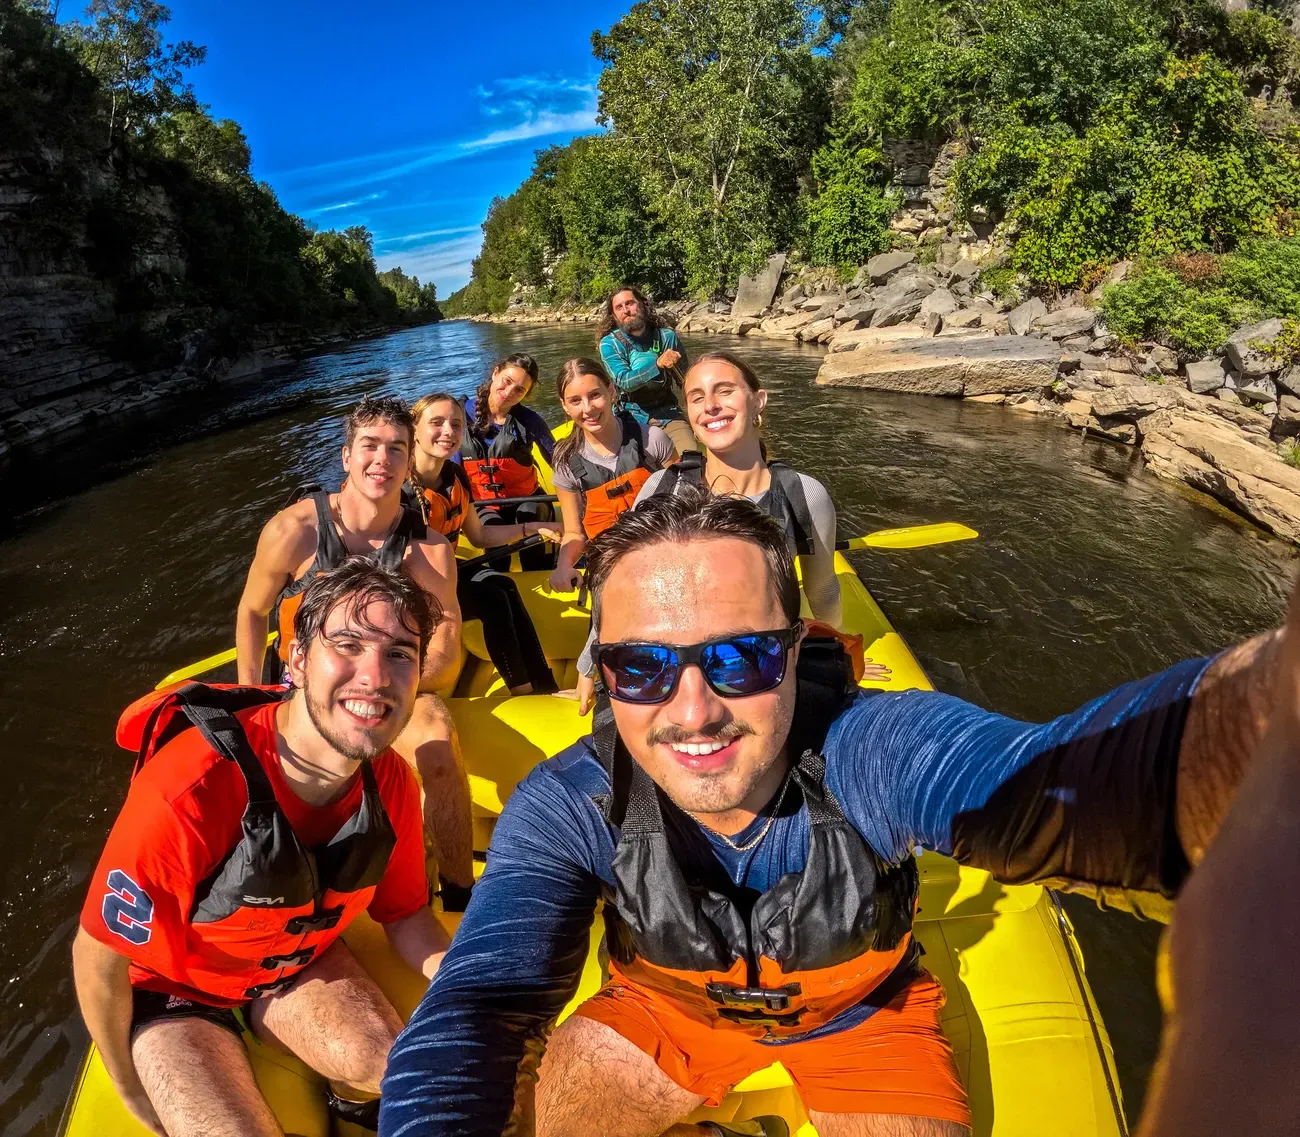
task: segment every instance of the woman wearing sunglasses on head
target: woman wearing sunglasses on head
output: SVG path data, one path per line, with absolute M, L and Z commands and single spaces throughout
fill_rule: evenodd
M 684 376 L 682 393 L 688 420 L 705 453 L 687 452 L 679 462 L 649 477 L 637 497 L 638 502 L 659 494 L 674 493 L 681 484 L 705 485 L 713 492 L 745 496 L 782 524 L 802 572 L 802 587 L 814 620 L 838 628 L 842 618 L 838 580 L 835 571 L 836 514 L 830 497 L 822 483 L 781 461 L 769 461 L 760 429 L 768 395 L 752 367 L 728 352 L 712 352 L 699 357 Z M 575 691 L 563 693 L 577 698 L 583 714 L 593 705 L 595 670 L 589 646 L 578 661 L 579 678 Z M 889 678 L 889 669 L 865 661 L 865 675 L 872 678 Z
M 537 412 L 521 404 L 536 385 L 538 370 L 536 360 L 523 353 L 509 355 L 494 365 L 489 377 L 465 404 L 466 427 L 459 460 L 468 475 L 480 520 L 488 525 L 552 519 L 551 504 L 539 501 L 493 506 L 493 499 L 512 499 L 542 494 L 532 449 L 535 444 L 550 462 L 556 444 L 549 428 Z M 552 553 L 542 546 L 521 551 L 520 562 L 525 571 L 552 568 Z
M 468 475 L 450 459 L 462 446 L 466 416 L 455 396 L 441 392 L 419 398 L 410 410 L 416 426 L 409 482 L 404 492 L 405 505 L 420 512 L 428 528 L 444 535 L 455 546 L 461 531 L 478 548 L 491 549 L 538 534 L 557 541 L 560 535 L 545 521 L 521 519 L 514 523 L 484 524 L 473 507 Z M 480 619 L 489 656 L 512 694 L 551 693 L 556 686 L 535 630 L 513 580 L 485 565 L 458 561 L 457 594 L 464 620 Z
M 574 426 L 570 434 L 556 445 L 552 461 L 555 487 L 560 503 L 564 532 L 551 584 L 556 591 L 569 591 L 579 585 L 582 573 L 576 567 L 585 552 L 587 541 L 607 529 L 621 513 L 630 508 L 649 477 L 678 458 L 674 444 L 659 426 L 640 424 L 625 410 L 616 410 L 617 391 L 601 363 L 586 357 L 566 361 L 557 378 L 557 397 Z

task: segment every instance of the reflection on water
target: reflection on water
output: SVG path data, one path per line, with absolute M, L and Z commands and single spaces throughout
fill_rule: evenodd
M 88 874 L 124 795 L 130 759 L 111 742 L 118 710 L 169 670 L 230 644 L 235 604 L 260 526 L 298 483 L 339 477 L 340 415 L 363 393 L 379 390 L 411 399 L 432 389 L 473 390 L 494 358 L 522 349 L 540 358 L 543 379 L 534 401 L 552 422 L 560 420 L 550 381 L 562 360 L 593 349 L 590 329 L 524 329 L 458 323 L 413 329 L 306 362 L 258 386 L 243 402 L 260 413 L 216 432 L 162 449 L 133 467 L 20 519 L 0 558 L 0 723 L 10 788 L 0 807 L 0 1134 L 52 1133 L 85 1043 L 69 976 L 68 950 Z M 1288 548 L 1203 508 L 1141 472 L 1132 450 L 1077 436 L 1001 409 L 952 401 L 814 387 L 821 350 L 730 338 L 690 337 L 689 348 L 721 347 L 749 358 L 771 388 L 770 448 L 826 482 L 839 508 L 841 537 L 906 523 L 959 519 L 981 531 L 980 541 L 909 552 L 855 554 L 854 563 L 940 687 L 1018 717 L 1038 719 L 1069 709 L 1109 686 L 1267 628 L 1282 612 L 1294 556 Z M 1130 1109 L 1140 1096 L 1159 1023 L 1150 981 L 1155 929 L 1072 901 L 1095 988 L 1116 1046 Z

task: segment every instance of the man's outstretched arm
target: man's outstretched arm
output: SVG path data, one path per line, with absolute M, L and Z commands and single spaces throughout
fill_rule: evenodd
M 520 1077 L 539 1056 L 546 1029 L 576 992 L 589 945 L 589 931 L 600 886 L 589 865 L 613 847 L 595 810 L 543 768 L 532 773 L 511 795 L 494 834 L 487 870 L 475 888 L 467 912 L 429 990 L 391 1051 L 383 1087 L 380 1132 L 388 1137 L 411 1134 L 500 1137 L 514 1108 Z

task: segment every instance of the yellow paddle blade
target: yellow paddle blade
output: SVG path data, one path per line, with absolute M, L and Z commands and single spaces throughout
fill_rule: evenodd
M 860 537 L 851 538 L 847 543 L 848 550 L 862 550 L 871 548 L 900 549 L 916 548 L 977 538 L 979 534 L 973 529 L 960 523 L 947 522 L 879 530 Z
M 232 648 L 172 672 L 166 676 L 156 684 L 155 690 L 160 690 L 186 680 L 200 676 L 236 659 L 236 649 Z M 267 640 L 268 647 L 274 640 L 274 633 L 268 633 Z

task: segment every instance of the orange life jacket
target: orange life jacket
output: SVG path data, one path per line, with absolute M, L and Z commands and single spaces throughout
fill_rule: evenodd
M 456 463 L 448 462 L 444 464 L 438 486 L 422 486 L 417 498 L 416 491 L 408 485 L 403 488 L 403 504 L 420 512 L 428 531 L 440 533 L 455 545 L 472 504 L 472 492 L 466 472 Z
M 643 446 L 640 426 L 628 412 L 620 411 L 617 416 L 622 429 L 622 438 L 612 476 L 608 468 L 582 458 L 581 446 L 568 458 L 568 466 L 584 494 L 583 528 L 588 538 L 594 538 L 612 525 L 621 514 L 632 507 L 638 493 L 655 469 L 650 465 Z
M 507 414 L 506 421 L 488 444 L 476 434 L 471 421 L 467 424 L 461 448 L 461 463 L 471 483 L 475 501 L 489 501 L 494 498 L 509 498 L 530 496 L 539 492 L 539 483 L 531 443 L 523 426 L 513 414 Z
M 805 641 L 800 658 L 796 715 L 786 752 L 800 755 L 789 776 L 809 811 L 809 851 L 803 871 L 785 875 L 749 906 L 727 879 L 688 879 L 671 848 L 662 810 L 675 809 L 623 747 L 606 704 L 599 710 L 594 736 L 596 755 L 609 773 L 614 792 L 599 801 L 606 818 L 621 829 L 613 863 L 614 886 L 605 888 L 605 922 L 612 974 L 674 1000 L 686 1013 L 724 1029 L 741 1030 L 752 1037 L 778 1039 L 816 1029 L 861 1002 L 892 977 L 904 978 L 915 969 L 919 953 L 911 934 L 918 891 L 917 869 L 911 857 L 897 866 L 884 861 L 849 823 L 825 783 L 825 762 L 819 753 L 832 720 L 846 704 L 851 666 L 837 640 Z
M 190 744 L 208 747 L 240 768 L 248 793 L 238 842 L 196 891 L 194 909 L 185 915 L 191 929 L 175 980 L 199 984 L 202 993 L 228 1001 L 243 1001 L 278 991 L 332 943 L 371 900 L 397 842 L 370 762 L 362 762 L 363 795 L 360 807 L 329 844 L 313 850 L 303 846 L 276 799 L 272 785 L 236 714 L 283 698 L 283 690 L 189 683 L 138 699 L 123 712 L 116 731 L 119 744 L 138 753 L 133 776 L 166 745 L 192 729 L 198 733 Z
M 276 634 L 275 652 L 285 664 L 289 659 L 289 645 L 293 637 L 293 621 L 306 588 L 317 575 L 338 567 L 351 555 L 335 528 L 329 502 L 330 495 L 317 487 L 304 487 L 298 497 L 309 495 L 315 504 L 317 515 L 317 548 L 314 558 L 302 575 L 289 583 L 281 593 L 271 614 L 271 629 Z M 402 509 L 396 526 L 379 548 L 367 555 L 380 566 L 394 572 L 401 568 L 410 540 L 422 538 L 427 530 L 418 512 Z

